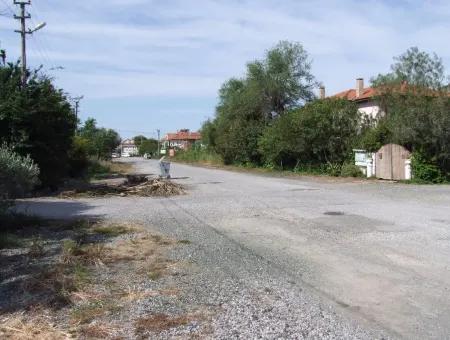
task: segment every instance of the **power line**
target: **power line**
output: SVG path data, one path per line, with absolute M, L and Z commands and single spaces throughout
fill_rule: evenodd
M 48 42 L 47 38 L 46 33 L 40 35 L 39 40 L 37 37 L 36 39 L 42 47 L 43 52 L 46 57 L 49 61 L 51 67 L 49 67 L 55 69 L 57 68 L 56 64 L 51 56 L 50 57 L 51 51 L 51 46 Z M 32 3 L 31 8 L 33 9 L 34 13 L 34 18 L 35 16 L 38 21 L 41 21 L 40 11 L 38 10 L 36 5 L 36 1 Z

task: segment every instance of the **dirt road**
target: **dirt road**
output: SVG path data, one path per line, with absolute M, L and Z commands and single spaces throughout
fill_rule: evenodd
M 278 298 L 267 304 L 280 305 L 274 318 L 278 318 L 275 326 L 255 312 L 257 320 L 244 308 L 232 310 L 246 299 L 237 292 L 222 298 L 220 305 L 233 315 L 216 322 L 229 330 L 219 331 L 216 335 L 243 337 L 254 332 L 266 338 L 287 337 L 371 338 L 386 335 L 392 337 L 423 339 L 448 339 L 450 331 L 450 186 L 421 186 L 363 181 L 337 182 L 323 180 L 275 178 L 173 164 L 173 176 L 188 187 L 189 195 L 166 199 L 120 197 L 71 201 L 49 199 L 24 201 L 22 206 L 30 212 L 56 217 L 97 216 L 128 220 L 133 219 L 143 221 L 167 234 L 192 240 L 194 246 L 189 256 L 219 277 L 226 278 L 256 289 L 263 286 L 272 291 L 279 291 Z M 157 161 L 138 161 L 135 166 L 143 173 L 157 173 Z M 221 282 L 207 282 L 203 291 L 222 290 Z M 291 324 L 309 322 L 308 330 L 302 333 Z M 228 299 L 236 299 L 235 306 Z M 317 316 L 318 311 L 326 316 Z M 279 313 L 290 313 L 284 317 Z M 325 318 L 326 322 L 317 321 Z

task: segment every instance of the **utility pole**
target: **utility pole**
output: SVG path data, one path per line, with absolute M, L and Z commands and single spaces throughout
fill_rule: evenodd
M 80 102 L 84 97 L 85 96 L 81 96 L 77 97 L 73 98 L 73 99 L 75 103 L 75 112 L 76 120 L 78 121 L 79 104 Z
M 158 139 L 158 158 L 160 155 L 160 129 L 157 129 Z
M 26 26 L 26 19 L 30 19 L 32 17 L 25 12 L 25 6 L 32 3 L 29 1 L 25 1 L 23 2 L 14 0 L 14 4 L 20 6 L 20 16 L 14 15 L 14 19 L 20 20 L 21 25 L 21 29 L 14 31 L 21 34 L 21 53 L 22 57 L 21 61 L 22 71 L 22 84 L 24 85 L 26 84 L 27 76 L 26 72 L 27 72 L 26 48 L 26 33 L 27 35 Z
M 31 18 L 31 15 L 26 13 L 26 6 L 31 4 L 31 0 L 26 1 L 22 1 L 14 0 L 14 4 L 20 6 L 20 15 L 14 15 L 14 19 L 20 20 L 21 27 L 20 30 L 14 30 L 21 35 L 21 39 L 22 71 L 22 85 L 25 86 L 27 79 L 27 68 L 26 45 L 26 34 L 32 34 L 38 30 L 46 26 L 46 23 L 42 23 L 32 30 L 30 29 L 26 30 L 26 20 Z

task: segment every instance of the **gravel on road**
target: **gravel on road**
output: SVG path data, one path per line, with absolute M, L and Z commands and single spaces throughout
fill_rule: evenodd
M 156 229 L 169 237 L 189 240 L 189 245 L 173 249 L 172 257 L 194 263 L 190 276 L 176 281 L 185 292 L 178 302 L 185 308 L 207 308 L 211 315 L 210 332 L 203 337 L 218 339 L 290 339 L 315 338 L 319 339 L 444 338 L 450 333 L 450 303 L 447 298 L 450 282 L 449 264 L 450 260 L 450 186 L 418 186 L 360 181 L 331 183 L 312 179 L 283 179 L 173 164 L 173 177 L 187 189 L 187 195 L 167 198 L 117 197 L 75 200 L 38 199 L 22 201 L 21 209 L 50 217 L 101 217 L 116 220 L 137 221 Z M 157 161 L 134 160 L 137 170 L 143 173 L 156 172 Z M 181 335 L 176 329 L 161 333 L 161 338 L 186 336 L 190 331 L 183 327 Z

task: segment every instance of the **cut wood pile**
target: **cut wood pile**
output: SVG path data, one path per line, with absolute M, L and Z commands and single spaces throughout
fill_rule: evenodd
M 89 197 L 110 196 L 118 196 L 122 197 L 129 196 L 158 197 L 163 197 L 186 194 L 183 186 L 168 179 L 154 178 L 150 178 L 144 175 L 128 175 L 125 182 L 122 184 L 117 185 L 107 184 L 99 184 L 93 185 L 88 188 L 70 190 L 62 192 L 59 197 L 64 198 Z

